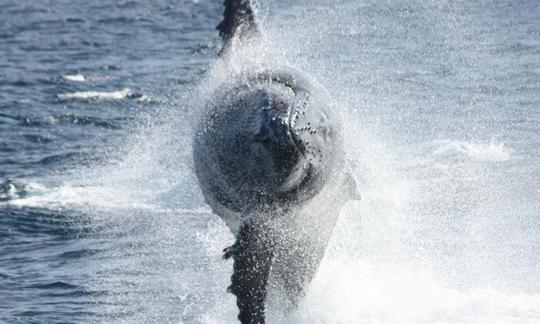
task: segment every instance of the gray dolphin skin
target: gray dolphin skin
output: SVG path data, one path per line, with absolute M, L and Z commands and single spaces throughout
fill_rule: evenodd
M 269 285 L 275 288 L 276 298 L 287 312 L 294 310 L 321 262 L 341 208 L 347 201 L 358 198 L 356 185 L 346 170 L 343 151 L 341 123 L 334 104 L 326 91 L 296 70 L 282 67 L 276 67 L 244 74 L 238 80 L 221 86 L 208 102 L 193 140 L 195 171 L 206 202 L 221 217 L 236 236 L 236 244 L 224 250 L 224 257 L 234 259 L 232 283 L 228 290 L 236 296 L 240 322 L 244 324 L 265 324 L 265 308 Z M 258 37 L 260 33 L 250 0 L 226 0 L 223 21 L 217 26 L 224 43 L 219 59 L 227 60 L 227 50 L 245 39 Z

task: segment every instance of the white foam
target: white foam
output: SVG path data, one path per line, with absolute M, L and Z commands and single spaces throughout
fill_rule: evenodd
M 449 153 L 457 153 L 476 160 L 487 161 L 504 161 L 510 158 L 512 150 L 504 145 L 504 143 L 497 143 L 493 140 L 488 144 L 456 140 L 445 140 L 437 142 L 440 146 L 435 152 L 435 155 L 443 155 Z
M 134 96 L 134 92 L 129 88 L 125 88 L 118 91 L 107 92 L 101 91 L 85 91 L 69 93 L 59 94 L 57 96 L 58 99 L 63 100 L 81 99 L 82 100 L 119 100 L 127 98 Z
M 428 274 L 401 267 L 394 268 L 378 266 L 365 262 L 341 262 L 329 261 L 322 264 L 320 271 L 312 283 L 310 289 L 299 310 L 286 323 L 368 323 L 372 324 L 385 323 L 529 323 L 536 323 L 540 315 L 540 295 L 512 294 L 490 289 L 479 289 L 461 290 L 446 286 Z
M 180 214 L 190 213 L 191 214 L 206 214 L 211 213 L 210 207 L 204 206 L 196 208 L 183 208 L 175 206 L 164 205 L 157 197 L 161 192 L 146 192 L 139 187 L 140 191 L 129 190 L 129 184 L 113 186 L 95 185 L 77 185 L 65 184 L 55 187 L 48 187 L 42 184 L 35 182 L 25 184 L 28 195 L 24 197 L 20 197 L 16 195 L 12 196 L 10 200 L 0 202 L 0 206 L 17 207 L 43 208 L 51 210 L 60 210 L 66 208 L 85 211 L 106 210 L 110 212 L 122 210 L 132 210 L 149 211 L 155 213 L 172 212 Z
M 34 207 L 56 209 L 67 207 L 89 207 L 111 209 L 122 209 L 126 208 L 145 209 L 153 209 L 157 207 L 147 203 L 143 203 L 130 196 L 129 192 L 113 188 L 94 186 L 75 186 L 65 185 L 55 188 L 47 188 L 41 185 L 35 189 L 30 196 L 9 201 L 9 205 L 21 207 Z
M 71 75 L 67 74 L 69 75 L 64 75 L 61 77 L 65 80 L 75 82 L 84 82 L 87 80 L 85 76 L 81 74 L 73 74 Z

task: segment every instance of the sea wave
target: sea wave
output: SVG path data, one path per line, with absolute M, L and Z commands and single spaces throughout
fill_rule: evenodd
M 51 209 L 59 209 L 67 207 L 77 208 L 91 207 L 95 208 L 118 209 L 137 209 L 154 210 L 157 206 L 139 201 L 123 191 L 105 187 L 95 186 L 75 186 L 65 185 L 54 188 L 48 188 L 45 186 L 37 184 L 32 185 L 33 190 L 23 197 L 13 196 L 11 200 L 4 202 L 11 206 L 18 207 L 35 207 Z M 113 201 L 109 197 L 114 197 Z
M 129 88 L 125 88 L 117 91 L 108 92 L 104 91 L 84 91 L 69 93 L 58 94 L 57 97 L 60 100 L 120 100 L 128 98 L 133 99 L 145 98 L 142 94 L 135 92 Z
M 50 210 L 60 210 L 66 208 L 77 210 L 84 210 L 87 208 L 93 209 L 120 210 L 128 209 L 133 210 L 145 210 L 155 212 L 163 212 L 173 210 L 180 213 L 184 212 L 195 213 L 209 213 L 212 211 L 206 206 L 191 208 L 183 208 L 176 206 L 163 206 L 158 197 L 161 192 L 154 192 L 134 193 L 121 186 L 114 187 L 99 185 L 74 185 L 65 183 L 58 186 L 49 186 L 36 182 L 22 182 L 8 180 L 0 184 L 0 207 L 19 207 L 42 208 Z
M 66 75 L 64 75 L 63 74 L 62 79 L 69 81 L 76 82 L 85 82 L 87 79 L 84 75 L 80 74 L 70 74 Z
M 30 186 L 19 181 L 9 179 L 0 183 L 0 202 L 7 201 L 19 198 L 25 196 Z

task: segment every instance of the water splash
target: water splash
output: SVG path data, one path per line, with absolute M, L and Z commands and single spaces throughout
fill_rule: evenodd
M 485 144 L 472 142 L 452 140 L 445 140 L 437 142 L 440 146 L 434 153 L 435 155 L 456 154 L 460 154 L 475 160 L 484 161 L 505 161 L 511 158 L 512 150 L 504 145 L 504 143 L 496 143 L 493 138 L 489 144 Z
M 489 38 L 472 46 L 467 40 L 483 40 L 483 26 L 474 25 L 475 17 L 488 18 L 463 3 L 449 5 L 420 2 L 371 1 L 360 5 L 355 1 L 343 1 L 343 9 L 329 8 L 327 2 L 293 6 L 280 0 L 269 4 L 274 19 L 264 19 L 268 44 L 262 53 L 257 47 L 242 49 L 226 67 L 222 60 L 215 63 L 199 86 L 172 100 L 122 142 L 109 165 L 81 169 L 29 192 L 29 196 L 11 201 L 20 206 L 84 209 L 95 224 L 107 224 L 100 234 L 106 252 L 81 271 L 93 278 L 91 290 L 106 292 L 97 301 L 96 312 L 118 322 L 235 323 L 236 310 L 232 296 L 226 293 L 231 265 L 221 260 L 221 249 L 233 240 L 223 224 L 205 208 L 191 168 L 191 127 L 204 102 L 219 84 L 247 69 L 290 64 L 316 78 L 330 90 L 344 116 L 349 165 L 359 185 L 363 201 L 350 203 L 344 210 L 323 264 L 298 312 L 286 317 L 271 309 L 271 323 L 537 323 L 540 315 L 537 256 L 538 238 L 538 191 L 533 182 L 539 175 L 529 165 L 505 163 L 468 163 L 513 161 L 520 138 L 510 136 L 527 134 L 509 124 L 513 116 L 498 112 L 507 130 L 506 144 L 451 140 L 436 141 L 437 138 L 489 138 L 501 129 L 491 117 L 494 105 L 481 103 L 495 99 L 502 105 L 512 98 L 519 102 L 526 91 L 497 97 L 497 80 L 489 79 L 492 68 L 483 64 L 486 55 L 502 66 L 506 65 L 497 54 L 477 52 L 479 45 L 493 41 Z M 68 94 L 64 99 L 120 100 L 130 96 L 125 92 L 81 92 Z

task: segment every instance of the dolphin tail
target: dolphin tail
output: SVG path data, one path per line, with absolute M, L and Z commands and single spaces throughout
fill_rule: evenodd
M 220 54 L 224 52 L 230 46 L 233 39 L 237 37 L 241 39 L 260 35 L 260 31 L 256 22 L 254 11 L 252 5 L 252 0 L 225 0 L 224 3 L 225 8 L 222 21 L 220 23 L 216 28 L 224 42 L 224 44 Z
M 224 250 L 225 253 L 224 258 L 228 259 L 232 257 L 234 261 L 233 267 L 234 271 L 231 279 L 232 283 L 228 290 L 237 297 L 237 305 L 239 309 L 239 313 L 238 318 L 242 324 L 265 324 L 265 303 L 267 292 L 267 283 L 273 257 L 273 249 L 269 235 L 268 230 L 261 226 L 247 223 L 243 225 L 238 234 L 237 239 L 234 245 Z

